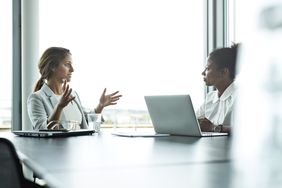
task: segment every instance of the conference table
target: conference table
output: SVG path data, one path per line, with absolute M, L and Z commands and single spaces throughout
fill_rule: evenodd
M 0 137 L 8 138 L 14 145 L 23 163 L 31 169 L 39 176 L 46 181 L 47 185 L 51 187 L 62 188 L 69 187 L 67 188 L 114 187 L 161 187 L 165 188 L 172 187 L 184 187 L 221 188 L 232 187 L 233 177 L 232 158 L 230 154 L 231 142 L 231 138 L 226 136 L 220 137 L 207 137 L 203 138 L 182 136 L 152 137 L 123 137 L 112 135 L 113 129 L 102 129 L 102 133 L 96 133 L 92 135 L 67 137 L 61 138 L 35 138 L 15 136 L 12 132 L 1 132 Z

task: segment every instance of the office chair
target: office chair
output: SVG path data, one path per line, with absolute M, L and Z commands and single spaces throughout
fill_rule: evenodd
M 25 187 L 37 188 L 44 187 L 42 186 L 34 183 L 26 179 L 23 174 L 22 165 L 19 159 L 14 146 L 9 140 L 4 138 L 0 138 L 0 187 L 3 188 L 27 188 Z

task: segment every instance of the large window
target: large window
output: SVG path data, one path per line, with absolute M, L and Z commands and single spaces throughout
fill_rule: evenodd
M 11 126 L 11 105 L 12 99 L 11 101 L 12 91 L 12 1 L 10 0 L 1 0 L 0 3 L 0 26 L 1 30 L 0 41 L 1 60 L 0 65 L 0 84 L 1 88 L 0 97 L 0 129 L 6 128 L 10 128 Z
M 251 27 L 253 22 L 251 21 L 254 10 L 252 8 L 251 11 L 248 7 L 252 5 L 246 6 L 247 3 L 252 3 L 241 0 L 229 0 L 229 20 L 228 18 L 229 26 L 229 32 L 230 40 L 234 42 L 240 43 L 244 43 L 249 37 L 249 35 L 251 35 L 250 31 L 250 27 Z
M 121 0 L 117 1 L 113 0 L 106 1 L 86 0 L 39 0 L 39 7 L 39 36 L 40 56 L 49 46 L 61 46 L 70 49 L 73 56 L 75 72 L 71 85 L 78 93 L 85 107 L 92 108 L 96 106 L 101 93 L 105 87 L 111 92 L 118 90 L 124 95 L 117 105 L 108 107 L 104 112 L 108 124 L 117 126 L 150 125 L 149 119 L 143 95 L 185 94 L 189 93 L 194 103 L 194 107 L 198 108 L 203 99 L 203 81 L 201 75 L 204 62 L 203 44 L 204 30 L 204 8 L 203 1 L 170 0 L 166 1 L 160 0 Z

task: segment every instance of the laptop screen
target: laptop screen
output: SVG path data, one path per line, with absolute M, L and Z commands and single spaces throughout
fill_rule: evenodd
M 163 133 L 175 135 L 200 136 L 201 133 L 195 113 L 193 107 L 191 99 L 189 95 L 158 95 L 154 96 L 145 96 L 145 100 L 154 128 L 157 133 Z

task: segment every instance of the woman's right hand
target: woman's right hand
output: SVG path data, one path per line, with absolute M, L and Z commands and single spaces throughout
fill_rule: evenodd
M 201 131 L 208 132 L 213 132 L 215 126 L 211 121 L 204 117 L 205 118 L 199 118 L 198 120 L 201 130 Z
M 72 90 L 67 83 L 66 79 L 63 84 L 63 94 L 58 104 L 58 108 L 59 107 L 63 108 L 69 104 L 69 102 L 73 101 L 75 98 L 76 97 L 71 95 Z

